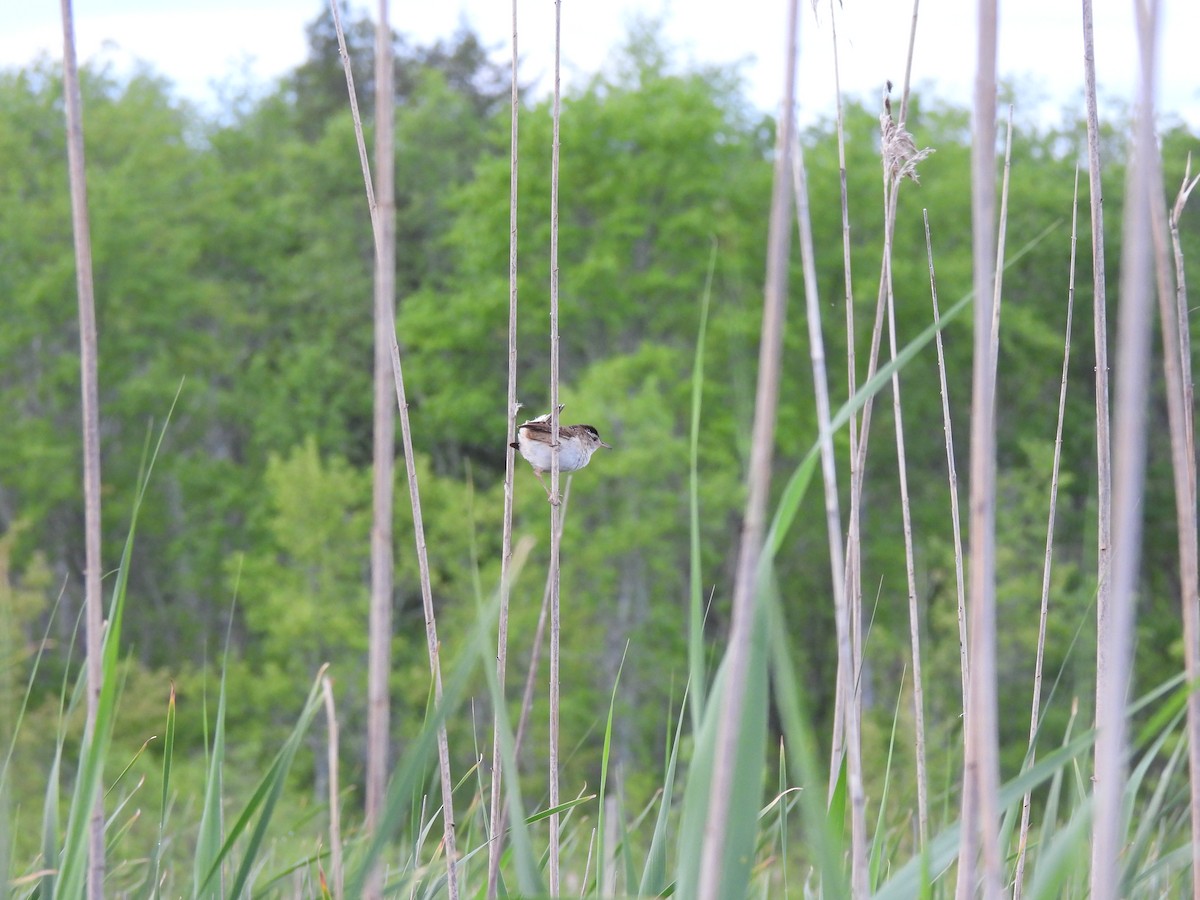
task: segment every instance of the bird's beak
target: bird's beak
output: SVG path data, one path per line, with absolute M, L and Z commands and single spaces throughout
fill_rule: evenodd
M 609 449 L 613 449 L 611 446 L 602 440 L 599 442 L 599 446 L 602 447 Z

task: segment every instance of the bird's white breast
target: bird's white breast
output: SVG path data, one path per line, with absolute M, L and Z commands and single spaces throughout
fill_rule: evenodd
M 594 448 L 586 449 L 578 439 L 560 438 L 559 459 L 560 471 L 569 472 L 578 470 L 587 465 Z M 520 450 L 523 457 L 536 469 L 549 472 L 552 466 L 552 449 L 548 443 L 529 439 L 523 430 L 519 435 Z

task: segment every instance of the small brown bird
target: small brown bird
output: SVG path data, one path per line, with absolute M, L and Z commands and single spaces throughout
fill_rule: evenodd
M 552 468 L 551 417 L 549 413 L 523 423 L 518 429 L 518 440 L 509 446 L 517 450 L 530 464 L 546 492 L 551 503 L 557 505 L 559 499 L 553 495 L 541 475 Z M 561 472 L 573 472 L 587 466 L 593 453 L 600 447 L 613 449 L 600 438 L 596 428 L 589 424 L 559 425 L 559 467 Z

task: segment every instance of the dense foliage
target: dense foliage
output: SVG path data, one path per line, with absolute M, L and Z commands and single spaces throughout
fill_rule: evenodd
M 262 766 L 289 727 L 318 666 L 331 662 L 342 720 L 344 780 L 361 778 L 370 503 L 372 242 L 341 68 L 326 20 L 311 27 L 312 57 L 289 78 L 210 117 L 196 112 L 155 75 L 85 72 L 84 101 L 99 319 L 105 562 L 118 560 L 147 438 L 179 396 L 139 525 L 125 628 L 128 661 L 116 758 L 127 758 L 160 727 L 171 682 L 178 688 L 181 784 L 199 781 L 214 668 L 228 671 L 230 744 L 247 773 Z M 564 99 L 562 123 L 562 356 L 566 421 L 591 421 L 614 447 L 574 479 L 563 549 L 565 795 L 597 781 L 599 730 L 624 652 L 612 753 L 634 809 L 649 799 L 686 680 L 690 380 L 702 293 L 713 265 L 700 453 L 701 565 L 711 644 L 723 641 L 739 529 L 754 381 L 774 122 L 749 107 L 736 71 L 681 68 L 647 31 L 636 31 L 609 66 Z M 443 46 L 397 49 L 398 312 L 443 647 L 451 654 L 498 574 L 505 426 L 509 175 L 506 77 L 468 32 Z M 79 669 L 83 562 L 77 329 L 60 83 L 55 65 L 0 72 L 0 609 L 18 656 L 3 671 L 6 703 L 22 689 L 44 629 L 55 639 L 35 682 L 17 750 L 16 806 L 37 808 L 65 675 Z M 1007 241 L 1012 251 L 1059 223 L 1006 273 L 1000 367 L 999 603 L 1002 737 L 1009 771 L 1024 753 L 1065 311 L 1073 171 L 1083 155 L 1083 123 L 1074 116 L 1057 125 L 1017 121 Z M 1080 220 L 1072 354 L 1047 667 L 1058 693 L 1047 728 L 1055 741 L 1077 696 L 1085 717 L 1092 696 L 1095 466 L 1087 207 Z M 927 351 L 903 372 L 907 449 L 927 658 L 929 722 L 948 754 L 960 739 L 955 583 L 936 358 Z M 919 93 L 908 118 L 919 145 L 937 150 L 901 197 L 893 272 L 901 343 L 932 321 L 921 209 L 928 209 L 942 305 L 970 288 L 967 114 Z M 869 612 L 867 755 L 882 755 L 893 714 L 910 715 L 896 696 L 907 660 L 906 591 L 890 405 L 881 402 L 874 423 L 864 523 Z M 519 395 L 532 415 L 546 408 L 550 114 L 544 101 L 521 109 Z M 821 499 L 813 491 L 779 558 L 778 585 L 802 651 L 811 707 L 823 727 L 833 700 L 832 612 Z M 1171 484 L 1161 443 L 1152 441 L 1143 590 L 1141 677 L 1154 684 L 1181 667 Z M 822 122 L 804 133 L 831 388 L 844 399 L 846 377 L 839 179 L 833 123 Z M 852 104 L 845 113 L 858 358 L 867 358 L 882 242 L 876 110 Z M 398 513 L 394 741 L 400 751 L 425 716 L 429 687 L 410 521 L 402 503 Z M 794 274 L 778 435 L 778 472 L 791 472 L 817 435 L 799 269 Z M 517 530 L 541 540 L 513 596 L 512 684 L 522 680 L 540 604 L 545 553 L 545 496 L 524 467 L 517 474 Z M 965 460 L 970 342 L 965 319 L 945 331 L 958 454 Z M 1111 125 L 1105 150 L 1111 299 L 1116 297 L 1123 125 Z M 489 718 L 449 724 L 459 773 L 471 764 Z M 1176 183 L 1197 136 L 1176 125 L 1163 134 L 1168 183 Z M 370 95 L 371 32 L 359 21 L 349 33 L 360 86 Z M 319 804 L 324 762 L 314 752 L 289 802 Z M 536 706 L 525 754 L 535 797 L 546 715 Z M 1200 265 L 1200 226 L 1189 212 L 1183 233 L 1191 271 Z M 1157 392 L 1148 399 L 1153 432 L 1165 431 L 1165 407 Z M 930 769 L 953 782 L 948 755 Z

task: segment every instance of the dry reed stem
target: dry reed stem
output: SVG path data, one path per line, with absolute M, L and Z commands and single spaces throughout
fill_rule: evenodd
M 847 527 L 845 571 L 843 581 L 849 619 L 849 630 L 845 641 L 839 638 L 835 704 L 832 732 L 828 797 L 830 801 L 836 788 L 843 755 L 848 753 L 848 781 L 861 785 L 861 751 L 857 718 L 854 723 L 848 723 L 846 714 L 851 706 L 852 686 L 857 683 L 856 637 L 861 608 L 861 581 L 857 556 L 858 510 L 853 505 Z M 836 104 L 836 129 L 838 149 L 843 258 L 844 298 L 846 331 L 848 397 L 853 397 L 857 390 L 854 310 L 843 110 L 840 87 L 840 72 L 836 22 L 837 6 L 830 0 L 830 17 Z M 858 429 L 858 416 L 851 416 L 848 422 L 850 479 L 852 485 L 856 480 Z M 865 843 L 865 823 L 861 823 L 863 839 Z M 859 833 L 852 823 L 852 835 Z
M 762 551 L 775 433 L 787 293 L 791 219 L 789 182 L 790 149 L 795 133 L 795 95 L 799 0 L 790 0 L 788 7 L 784 93 L 776 150 L 767 252 L 766 280 L 746 506 L 734 586 L 723 695 L 720 704 L 710 799 L 704 831 L 699 884 L 699 900 L 717 900 L 722 889 L 723 861 L 737 747 L 740 735 L 758 593 L 758 571 Z
M 374 225 L 377 209 L 373 183 L 370 173 L 370 167 L 353 78 L 352 68 L 341 22 L 340 9 L 337 0 L 330 0 L 331 11 L 339 46 L 339 52 L 347 82 L 349 103 L 356 134 L 356 140 L 373 227 L 372 232 L 376 247 L 376 254 L 380 252 L 379 244 L 380 236 Z
M 875 394 L 866 397 L 862 407 L 856 457 L 851 465 L 845 582 L 851 599 L 853 666 L 845 700 L 853 706 L 853 716 L 861 723 L 860 675 L 862 671 L 863 621 L 861 575 L 861 502 L 865 478 L 866 462 Z M 858 782 L 851 780 L 848 786 L 850 799 L 852 844 L 852 874 L 866 867 L 865 795 L 862 783 L 860 761 Z M 866 381 L 870 381 L 876 373 L 884 319 L 886 295 L 881 265 L 880 284 L 870 346 Z M 884 220 L 894 216 L 895 210 L 889 207 Z M 857 897 L 865 895 L 854 888 L 852 879 L 852 889 Z M 860 827 L 862 844 L 860 848 L 858 837 Z M 865 873 L 861 887 L 865 892 Z
M 523 694 L 521 710 L 514 742 L 515 746 L 514 753 L 518 758 L 532 706 L 537 671 L 549 613 L 552 583 L 548 573 L 534 637 L 531 647 L 530 662 Z M 558 525 L 560 536 L 565 523 L 570 494 L 571 480 L 569 476 L 563 497 L 561 513 Z
M 1200 662 L 1197 658 L 1196 614 L 1200 598 L 1200 575 L 1197 571 L 1196 546 L 1196 526 L 1197 484 L 1195 462 L 1194 393 L 1189 315 L 1183 252 L 1179 232 L 1179 221 L 1190 194 L 1200 180 L 1200 175 L 1190 179 L 1191 157 L 1189 153 L 1183 180 L 1170 214 L 1169 227 L 1175 266 L 1175 327 L 1179 350 L 1184 440 L 1183 465 L 1187 478 L 1186 499 L 1181 500 L 1177 486 L 1177 514 L 1181 520 L 1190 509 L 1189 524 L 1191 535 L 1185 545 L 1184 528 L 1180 527 L 1181 567 L 1181 601 L 1184 607 L 1185 624 L 1191 618 L 1193 630 L 1189 636 L 1185 625 L 1185 662 L 1190 680 L 1194 682 L 1200 672 Z M 1200 781 L 1200 740 L 1197 735 L 1195 703 L 1198 697 L 1194 691 L 1189 696 L 1189 772 L 1191 788 L 1191 815 L 1193 872 L 1200 871 L 1200 800 L 1197 796 L 1197 786 Z
M 860 428 L 850 471 L 850 509 L 847 533 L 846 571 L 845 576 L 852 614 L 852 644 L 854 664 L 849 700 L 858 705 L 858 678 L 862 668 L 862 608 L 860 541 L 860 511 L 874 398 L 872 394 L 866 397 L 862 407 Z M 915 166 L 931 151 L 927 149 L 918 153 L 903 125 L 891 122 L 889 117 L 883 138 L 884 168 L 899 177 L 910 177 L 916 182 Z M 881 263 L 880 280 L 868 359 L 867 382 L 876 374 L 886 307 L 888 262 L 885 258 Z M 897 192 L 893 191 L 885 201 L 885 234 L 895 219 Z M 865 806 L 865 798 L 850 785 L 853 833 L 854 828 L 854 808 Z M 845 200 L 843 196 L 843 228 L 844 254 L 848 260 L 847 232 Z M 844 181 L 844 159 L 842 163 Z
M 390 743 L 390 671 L 394 566 L 393 551 L 395 422 L 389 342 L 395 307 L 395 256 L 394 145 L 393 58 L 387 0 L 380 0 L 376 32 L 375 161 L 381 204 L 374 210 L 382 238 L 377 247 L 374 278 L 374 398 L 372 483 L 373 491 L 370 555 L 371 589 L 369 613 L 367 751 L 365 786 L 365 826 L 372 831 L 382 814 L 389 765 L 388 750 Z M 370 893 L 378 896 L 378 885 L 373 885 Z
M 960 669 L 962 685 L 962 702 L 964 710 L 967 701 L 969 671 L 968 667 L 963 558 L 958 484 L 943 345 L 940 326 L 935 335 L 942 406 L 955 560 L 957 611 L 959 638 Z M 934 321 L 935 325 L 940 325 L 940 313 L 937 295 L 936 277 L 927 210 L 923 210 L 927 253 Z
M 861 491 L 860 468 L 858 457 L 858 418 L 854 414 L 849 421 L 849 477 L 852 494 L 847 525 L 843 582 L 848 616 L 848 635 L 839 635 L 834 717 L 827 802 L 832 802 L 845 755 L 850 811 L 852 883 L 864 884 L 868 860 L 861 750 L 861 696 L 858 690 L 861 667 L 862 624 L 862 602 L 859 507 L 853 496 L 856 484 Z M 846 330 L 848 398 L 857 393 L 854 308 L 843 105 L 841 97 L 835 3 L 830 0 L 830 15 L 836 102 L 836 126 L 838 149 Z
M 329 825 L 330 839 L 332 894 L 333 900 L 342 900 L 344 893 L 344 873 L 342 853 L 342 839 L 340 825 L 339 779 L 338 775 L 339 757 L 339 732 L 331 681 L 327 675 L 321 680 L 326 715 L 328 736 L 327 743 L 327 754 L 329 773 Z
M 905 70 L 901 102 L 900 117 L 901 123 L 906 121 L 911 79 L 912 64 L 914 56 L 918 19 L 919 0 L 913 0 L 913 8 Z
M 852 708 L 850 718 L 856 719 L 856 725 L 861 726 L 861 707 L 860 680 L 862 669 L 863 623 L 861 567 L 861 502 L 865 478 L 866 460 L 875 395 L 870 393 L 863 402 L 855 457 L 851 464 L 845 583 L 851 607 L 851 633 L 853 664 L 845 700 Z M 860 759 L 858 780 L 850 779 L 848 786 L 851 812 L 851 846 L 852 890 L 856 896 L 865 896 L 866 874 L 865 795 L 861 777 L 861 738 L 856 742 L 848 735 L 852 751 L 857 742 Z M 874 377 L 877 369 L 885 307 L 885 293 L 882 268 L 870 349 L 868 354 L 867 381 Z M 861 891 L 854 886 L 854 872 L 863 871 L 860 884 Z M 884 221 L 896 213 L 889 208 Z
M 353 77 L 351 62 L 345 40 L 337 0 L 330 0 L 331 12 L 338 40 L 339 50 L 347 83 L 349 100 L 372 225 L 376 267 L 384 252 L 383 237 L 378 222 L 378 211 Z M 372 829 L 377 811 L 382 808 L 386 779 L 386 765 L 381 765 L 376 753 L 377 747 L 372 703 L 377 699 L 374 690 L 374 640 L 369 633 L 367 769 L 364 788 L 365 822 L 368 829 Z M 382 876 L 376 864 L 367 874 L 364 883 L 365 900 L 379 900 L 382 896 Z M 375 579 L 375 524 L 373 519 L 372 548 L 372 592 Z M 377 341 L 381 323 L 377 308 L 374 317 Z M 368 628 L 372 628 L 375 611 L 372 597 Z M 373 508 L 376 502 L 376 481 L 373 485 Z M 380 398 L 377 387 L 375 399 L 377 405 Z M 376 433 L 376 453 L 380 436 Z M 374 302 L 378 302 L 379 294 L 376 290 Z
M 560 546 L 561 542 L 559 485 L 560 478 L 559 431 L 560 424 L 559 391 L 559 280 L 558 259 L 561 92 L 561 0 L 555 0 L 553 128 L 551 176 L 550 291 L 550 384 L 552 453 L 551 458 L 551 494 L 550 517 L 551 539 L 549 573 L 551 585 L 550 608 L 550 680 L 549 697 L 550 713 L 549 746 L 549 802 L 552 809 L 559 805 L 559 715 L 560 693 Z M 549 816 L 549 879 L 551 897 L 560 894 L 559 828 L 559 814 L 555 812 Z
M 926 768 L 923 684 L 920 647 L 920 624 L 916 590 L 915 568 L 903 425 L 899 372 L 892 374 L 893 408 L 905 554 L 911 653 L 914 684 L 913 689 L 919 844 L 923 849 L 928 843 L 928 788 Z M 898 354 L 894 308 L 894 298 L 891 267 L 897 197 L 900 183 L 905 176 L 917 182 L 916 165 L 931 152 L 928 148 L 918 152 L 904 122 L 894 122 L 890 115 L 890 99 L 885 98 L 885 114 L 881 115 L 883 175 L 885 218 L 883 264 L 885 273 L 882 282 L 886 295 L 889 347 L 893 360 Z
M 851 636 L 853 659 L 852 677 L 844 699 L 853 706 L 853 716 L 861 721 L 859 679 L 862 669 L 862 612 L 860 538 L 860 511 L 874 398 L 873 393 L 864 400 L 855 457 L 851 463 L 850 509 L 848 526 L 845 581 L 851 607 Z M 865 794 L 862 785 L 860 761 L 859 779 L 849 778 L 851 818 L 852 889 L 858 897 L 866 892 Z M 916 152 L 911 140 L 903 128 L 892 123 L 884 137 L 885 169 L 915 179 L 915 164 L 931 151 Z M 886 307 L 888 261 L 883 258 L 868 360 L 867 381 L 873 378 L 877 369 Z M 885 234 L 889 233 L 890 223 L 894 222 L 898 192 L 893 190 L 885 201 Z M 861 872 L 859 887 L 854 888 L 854 873 Z
M 976 852 L 983 847 L 982 895 L 987 900 L 998 900 L 1001 890 L 1001 860 L 999 844 L 995 589 L 995 395 L 992 363 L 993 327 L 995 228 L 995 147 L 997 20 L 996 0 L 979 0 L 977 30 L 978 47 L 973 120 L 972 175 L 972 234 L 975 307 L 970 451 L 969 600 L 968 629 L 971 674 L 966 711 L 966 738 L 957 896 L 962 900 L 976 893 Z
M 1191 178 L 1191 155 L 1189 152 L 1184 177 L 1171 212 L 1169 223 L 1176 274 L 1176 290 L 1178 333 L 1184 392 L 1184 410 L 1188 426 L 1187 435 L 1190 442 L 1188 449 L 1188 459 L 1195 458 L 1193 415 L 1194 388 L 1192 366 L 1190 329 L 1186 325 L 1190 320 L 1183 255 L 1179 232 L 1179 222 L 1190 195 L 1200 181 L 1200 173 Z M 1192 474 L 1195 483 L 1195 473 L 1193 469 Z
M 101 492 L 98 381 L 98 345 L 82 119 L 82 102 L 76 54 L 71 0 L 62 0 L 64 100 L 80 335 L 80 377 L 83 444 L 83 465 L 85 553 L 86 695 L 85 746 L 93 746 L 102 683 L 103 601 L 101 590 Z M 98 791 L 89 823 L 87 893 L 89 900 L 100 900 L 104 894 L 105 855 L 103 791 Z
M 1075 270 L 1077 239 L 1078 190 L 1078 167 L 1075 174 L 1070 245 L 1070 255 L 1064 347 L 1054 451 L 1053 457 L 1039 619 L 1026 765 L 1032 767 L 1036 754 L 1036 739 L 1040 723 L 1040 710 L 1046 630 L 1047 626 L 1054 530 L 1069 368 L 1075 285 Z M 1031 792 L 1027 791 L 1023 797 L 1013 891 L 1013 900 L 1020 900 L 1023 887 L 1031 808 Z
M 797 134 L 792 155 L 796 209 L 798 220 L 808 328 L 819 429 L 819 437 L 834 604 L 835 622 L 839 659 L 839 671 L 852 672 L 850 645 L 850 615 L 846 595 L 844 554 L 835 458 L 832 437 L 830 403 L 821 319 L 806 172 L 801 145 Z M 831 772 L 830 791 L 836 787 L 837 772 Z M 861 780 L 861 759 L 858 759 L 856 776 Z
M 1101 179 L 1100 136 L 1096 87 L 1092 0 L 1082 0 L 1082 20 L 1088 156 L 1089 191 L 1092 244 L 1093 295 L 1093 335 L 1095 358 L 1096 436 L 1097 468 L 1097 584 L 1096 607 L 1097 631 L 1096 672 L 1096 702 L 1106 691 L 1105 682 L 1108 670 L 1103 654 L 1109 607 L 1112 534 L 1112 444 L 1110 416 L 1107 315 L 1102 183 Z
M 829 794 L 831 800 L 840 768 L 842 750 L 843 706 L 853 705 L 854 715 L 860 719 L 858 684 L 862 666 L 862 613 L 860 505 L 865 467 L 866 446 L 874 398 L 868 397 L 862 411 L 862 433 L 857 435 L 857 418 L 852 416 L 849 425 L 851 503 L 847 527 L 845 584 L 850 608 L 852 670 L 846 670 L 839 656 Z M 853 305 L 843 117 L 836 31 L 836 11 L 831 0 L 831 24 L 834 58 L 843 242 L 843 261 L 846 290 L 847 343 L 849 396 L 853 397 L 856 392 Z M 859 761 L 849 760 L 849 784 L 851 799 L 852 867 L 865 866 L 865 799 L 861 785 L 861 755 L 860 738 L 853 737 L 851 751 L 859 756 Z M 919 0 L 914 0 L 902 96 L 900 120 L 904 122 L 909 97 L 919 6 Z M 884 298 L 882 272 L 868 365 L 868 380 L 875 374 L 882 324 Z M 862 842 L 861 857 L 855 849 Z
M 861 412 L 861 422 L 856 442 L 854 417 L 851 418 L 850 507 L 847 529 L 845 579 L 851 612 L 853 671 L 848 679 L 848 686 L 843 688 L 839 661 L 838 697 L 857 706 L 859 702 L 858 683 L 862 667 L 862 615 L 860 505 L 865 475 L 866 458 L 874 399 L 873 393 L 865 399 Z M 838 118 L 839 161 L 841 172 L 844 265 L 847 283 L 847 332 L 850 396 L 855 394 L 854 327 L 849 273 L 850 267 L 848 208 L 846 196 L 844 142 L 839 89 Z M 876 373 L 884 317 L 886 296 L 884 270 L 887 263 L 881 260 L 881 273 L 868 364 L 867 381 Z M 852 854 L 859 828 L 865 845 L 865 812 L 861 823 L 856 824 L 856 811 L 865 809 L 865 797 L 851 778 L 850 788 L 852 819 Z M 906 66 L 906 79 L 903 91 L 901 125 L 909 94 L 908 80 L 913 55 L 918 4 L 914 1 L 914 15 Z M 831 763 L 831 797 L 840 763 L 839 743 L 841 718 L 835 710 L 833 756 Z M 895 217 L 894 198 L 891 204 L 885 202 L 885 223 Z M 837 68 L 835 35 L 835 72 Z M 854 713 L 861 718 L 861 709 Z M 861 863 L 865 867 L 865 854 Z
M 1151 217 L 1155 254 L 1155 266 L 1163 344 L 1163 359 L 1176 509 L 1185 672 L 1190 683 L 1195 684 L 1200 672 L 1200 575 L 1198 568 L 1196 490 L 1193 421 L 1187 402 L 1190 398 L 1190 338 L 1186 308 L 1175 282 L 1174 260 L 1182 276 L 1182 250 L 1178 240 L 1177 218 L 1186 200 L 1187 175 L 1170 215 L 1159 191 L 1155 191 L 1151 204 Z M 1187 715 L 1191 841 L 1193 871 L 1200 871 L 1200 692 L 1193 690 L 1188 694 Z M 1151 183 L 1162 184 L 1161 158 L 1156 143 Z
M 440 705 L 443 691 L 440 663 L 440 644 L 437 637 L 428 559 L 408 410 L 398 341 L 393 318 L 388 333 L 397 405 L 399 414 L 414 530 L 414 537 L 426 630 L 427 645 L 434 688 L 435 702 Z M 372 228 L 377 260 L 382 254 L 383 230 L 380 225 L 375 193 L 367 156 L 363 129 L 358 109 L 351 68 L 336 0 L 330 0 L 349 93 L 352 115 L 372 221 Z M 458 897 L 457 860 L 453 800 L 453 790 L 445 725 L 443 721 L 438 727 L 437 741 L 444 828 L 443 843 L 446 854 L 448 881 L 448 896 L 453 900 Z
M 517 331 L 518 191 L 518 114 L 519 110 L 517 0 L 512 1 L 511 95 L 510 100 L 510 241 L 509 266 L 508 381 L 506 416 L 506 466 L 505 470 L 500 599 L 497 641 L 497 674 L 499 689 L 498 702 L 503 703 L 506 675 L 509 610 L 511 592 L 510 575 L 512 552 L 512 526 L 514 491 L 515 453 L 511 446 L 516 439 L 516 418 L 519 408 L 516 398 Z M 502 797 L 501 718 L 497 710 L 494 716 L 492 774 L 489 822 L 492 828 L 489 856 L 487 898 L 493 900 L 497 894 L 500 859 L 503 850 Z
M 1094 803 L 1092 842 L 1091 895 L 1094 900 L 1113 900 L 1121 894 L 1121 863 L 1123 839 L 1126 737 L 1126 698 L 1132 664 L 1135 597 L 1139 566 L 1146 443 L 1145 427 L 1152 309 L 1152 208 L 1161 187 L 1155 176 L 1156 146 L 1153 121 L 1155 100 L 1153 21 L 1157 18 L 1157 2 L 1148 11 L 1136 4 L 1140 69 L 1134 131 L 1134 148 L 1128 171 L 1127 196 L 1124 210 L 1116 397 L 1114 413 L 1112 536 L 1110 606 L 1097 657 L 1105 662 L 1104 693 L 1097 698 Z
M 548 573 L 537 623 L 530 653 L 530 660 L 523 692 L 521 707 L 514 739 L 513 758 L 515 762 L 519 760 L 530 713 L 532 709 L 541 649 L 543 643 L 549 612 L 551 581 Z M 508 812 L 507 805 L 501 805 L 498 820 L 493 820 L 493 831 L 502 835 L 506 832 Z M 566 519 L 571 487 L 571 478 L 568 477 L 562 500 L 562 507 L 559 523 L 560 535 Z
M 1006 239 L 1006 228 L 1008 209 L 1008 197 L 1011 167 L 1013 107 L 1010 103 L 1007 120 L 1006 139 L 1002 180 L 999 225 L 996 248 L 991 331 L 993 338 L 991 348 L 992 385 L 995 390 L 998 367 L 1000 324 L 1000 316 L 1002 305 L 1002 293 L 1004 270 L 1004 258 Z

